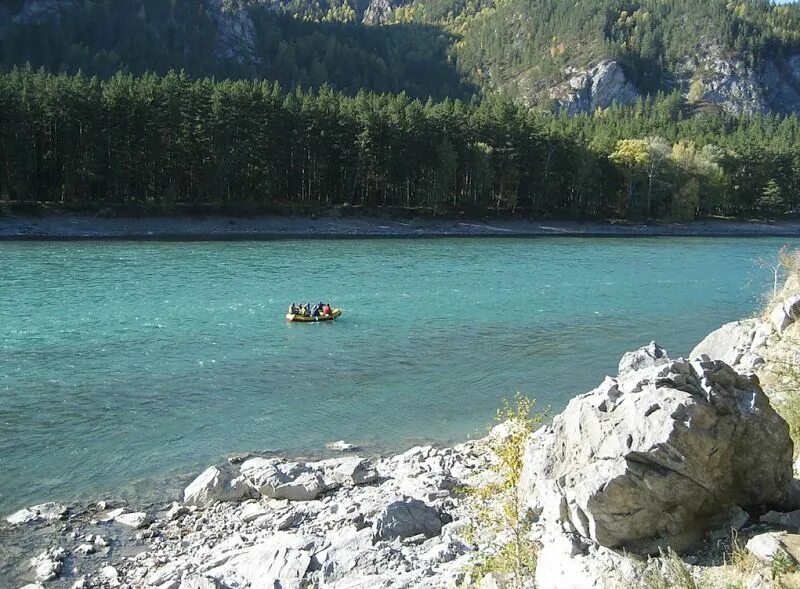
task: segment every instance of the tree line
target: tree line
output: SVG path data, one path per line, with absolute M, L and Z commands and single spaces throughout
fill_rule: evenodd
M 280 211 L 314 212 L 330 207 L 396 207 L 433 213 L 484 214 L 489 211 L 529 216 L 624 217 L 635 219 L 692 219 L 699 215 L 775 215 L 800 205 L 800 120 L 794 116 L 733 117 L 718 111 L 692 111 L 679 94 L 659 95 L 634 105 L 576 117 L 532 111 L 498 95 L 469 100 L 420 101 L 401 94 L 358 93 L 352 97 L 324 87 L 316 91 L 284 90 L 277 82 L 193 79 L 184 73 L 133 75 L 120 73 L 107 80 L 81 75 L 51 74 L 26 68 L 0 75 L 0 201 L 57 203 L 61 206 L 90 211 L 110 207 L 169 213 L 185 206 L 207 205 L 233 213 Z

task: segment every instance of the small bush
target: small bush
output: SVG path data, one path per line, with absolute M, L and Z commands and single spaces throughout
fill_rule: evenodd
M 531 519 L 525 511 L 518 488 L 523 466 L 525 444 L 529 435 L 547 416 L 543 413 L 534 413 L 535 401 L 518 393 L 512 402 L 504 400 L 497 414 L 497 422 L 506 424 L 507 432 L 501 439 L 493 444 L 492 449 L 497 459 L 492 468 L 496 476 L 496 481 L 470 489 L 468 493 L 475 514 L 471 534 L 474 539 L 483 532 L 488 532 L 494 538 L 484 549 L 471 571 L 471 579 L 476 582 L 490 573 L 498 573 L 509 579 L 513 587 L 520 589 L 528 585 L 535 573 L 538 545 L 530 539 Z

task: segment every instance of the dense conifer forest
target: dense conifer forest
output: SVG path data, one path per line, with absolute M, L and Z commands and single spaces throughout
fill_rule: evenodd
M 568 3 L 553 0 L 418 0 L 394 4 L 379 26 L 363 25 L 368 3 L 331 0 L 263 3 L 225 0 L 218 15 L 206 3 L 183 0 L 86 0 L 69 4 L 50 15 L 0 28 L 0 204 L 42 202 L 75 209 L 173 213 L 199 206 L 245 214 L 270 211 L 312 213 L 326 208 L 414 210 L 428 214 L 482 215 L 490 211 L 530 216 L 690 219 L 707 215 L 779 215 L 800 206 L 800 120 L 794 115 L 736 116 L 697 101 L 675 79 L 675 64 L 710 41 L 751 61 L 785 58 L 800 48 L 800 8 L 796 5 L 776 6 L 766 1 L 602 0 Z M 523 72 L 535 71 L 538 80 L 557 79 L 566 68 L 589 64 L 603 58 L 617 59 L 646 96 L 631 106 L 617 106 L 571 117 L 545 108 L 528 108 L 503 85 Z M 236 28 L 240 44 L 224 45 L 220 13 L 245 10 L 252 28 Z M 6 6 L 12 16 L 24 3 Z
M 328 89 L 285 92 L 274 82 L 194 80 L 184 73 L 136 76 L 118 73 L 107 80 L 21 69 L 0 76 L 0 197 L 14 201 L 43 201 L 86 210 L 125 205 L 138 210 L 173 213 L 182 205 L 211 205 L 230 212 L 313 212 L 323 207 L 396 207 L 437 213 L 482 214 L 490 210 L 540 216 L 659 218 L 692 219 L 699 215 L 780 214 L 800 203 L 800 118 L 768 115 L 735 118 L 715 110 L 686 116 L 687 105 L 679 94 L 661 95 L 631 107 L 615 107 L 598 114 L 572 117 L 527 109 L 502 96 L 491 95 L 481 100 L 418 101 L 405 95 L 361 93 L 350 96 Z

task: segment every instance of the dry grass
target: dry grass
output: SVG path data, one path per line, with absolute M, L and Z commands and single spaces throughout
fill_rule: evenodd
M 640 589 L 706 589 L 711 587 L 694 575 L 690 567 L 670 548 L 657 559 L 651 559 L 648 564 L 640 579 Z

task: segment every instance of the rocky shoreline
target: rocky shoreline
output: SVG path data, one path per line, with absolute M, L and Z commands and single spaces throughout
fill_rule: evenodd
M 103 218 L 84 215 L 64 214 L 44 217 L 0 217 L 0 240 L 69 240 L 92 239 L 149 240 L 225 240 L 278 239 L 460 237 L 527 237 L 550 236 L 615 237 L 680 236 L 732 237 L 737 236 L 750 237 L 759 236 L 800 237 L 800 221 L 741 221 L 717 219 L 684 223 L 668 223 L 646 224 L 604 222 L 438 219 L 419 218 L 411 219 L 395 219 L 372 217 L 323 217 L 317 218 L 265 216 L 252 218 L 211 216 L 202 218 L 184 217 Z
M 774 409 L 760 381 L 775 354 L 798 353 L 786 345 L 800 336 L 800 284 L 791 283 L 763 317 L 729 324 L 709 335 L 690 354 L 691 360 L 672 359 L 655 342 L 622 357 L 617 376 L 606 378 L 597 388 L 573 399 L 550 423 L 523 439 L 518 476 L 513 487 L 490 486 L 502 479 L 498 465 L 516 431 L 513 421 L 501 423 L 485 438 L 445 448 L 416 447 L 398 455 L 374 459 L 361 458 L 347 443 L 336 444 L 343 456 L 308 463 L 253 455 L 210 467 L 185 488 L 182 500 L 140 509 L 102 502 L 82 507 L 46 503 L 10 514 L 0 526 L 0 580 L 12 589 L 66 588 L 195 589 L 327 588 L 352 589 L 453 587 L 565 589 L 678 586 L 677 577 L 695 579 L 693 587 L 773 587 L 776 578 L 786 587 L 800 581 L 800 479 L 796 479 L 789 425 Z M 474 567 L 524 540 L 538 562 L 524 577 L 508 570 L 485 571 Z M 521 519 L 506 529 L 486 525 L 474 501 L 476 489 L 492 490 L 486 504 L 501 513 L 513 504 Z
M 430 446 L 416 447 L 402 454 L 373 461 L 353 455 L 307 463 L 257 457 L 210 467 L 185 489 L 183 501 L 139 511 L 102 501 L 84 508 L 68 508 L 55 502 L 23 509 L 7 517 L 0 534 L 35 529 L 53 544 L 34 557 L 22 555 L 10 575 L 20 586 L 33 587 L 183 587 L 378 587 L 402 581 L 403 586 L 429 586 L 427 579 L 447 580 L 452 586 L 463 578 L 473 548 L 461 538 L 467 521 L 459 486 L 489 478 L 490 443 L 503 432 L 499 427 L 487 438 L 439 450 Z

